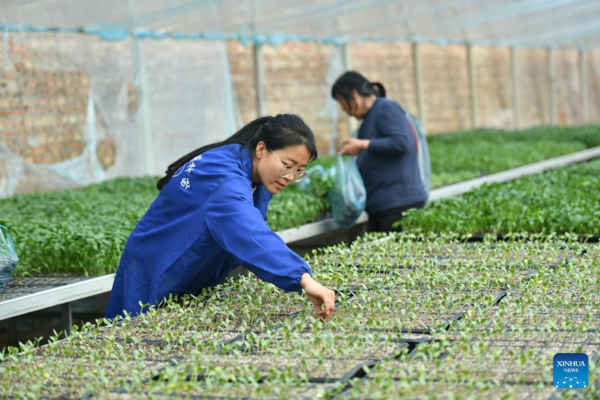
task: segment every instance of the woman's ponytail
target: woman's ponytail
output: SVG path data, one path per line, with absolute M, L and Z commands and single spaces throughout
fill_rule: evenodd
M 386 90 L 382 83 L 376 82 L 371 83 L 371 84 L 375 89 L 377 92 L 377 96 L 380 97 L 386 97 Z
M 226 145 L 233 144 L 240 144 L 253 151 L 261 140 L 272 150 L 295 145 L 306 145 L 311 155 L 311 160 L 317 159 L 317 153 L 314 135 L 310 129 L 299 116 L 287 114 L 280 114 L 274 117 L 268 116 L 259 118 L 252 121 L 226 140 L 201 147 L 187 154 L 168 166 L 164 177 L 157 182 L 157 189 L 162 190 L 176 172 L 192 159 L 209 150 Z

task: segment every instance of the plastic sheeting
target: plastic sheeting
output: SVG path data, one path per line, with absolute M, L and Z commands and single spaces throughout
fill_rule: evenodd
M 316 41 L 329 44 L 369 41 L 395 41 L 434 42 L 439 44 L 462 43 L 540 47 L 598 47 L 600 43 L 600 2 L 593 0 L 309 0 L 302 1 L 252 0 L 4 0 L 0 4 L 0 28 L 2 32 L 1 66 L 4 72 L 17 70 L 16 65 L 23 63 L 13 45 L 23 48 L 35 58 L 24 62 L 34 64 L 37 70 L 55 72 L 82 72 L 88 79 L 85 118 L 78 122 L 77 130 L 83 144 L 76 155 L 56 163 L 40 163 L 10 147 L 0 145 L 0 197 L 32 191 L 76 187 L 118 176 L 160 175 L 171 162 L 194 148 L 228 137 L 242 124 L 231 82 L 226 39 L 235 39 L 244 44 L 265 43 L 276 45 L 286 41 Z M 339 106 L 329 98 L 320 116 L 331 121 L 330 154 L 335 150 Z M 333 47 L 327 79 L 329 85 L 346 69 L 340 47 Z M 107 165 L 100 165 L 99 148 L 107 143 L 114 146 L 115 160 Z M 25 141 L 35 140 L 35 136 L 27 134 Z
M 161 175 L 169 164 L 188 152 L 202 145 L 224 139 L 242 125 L 230 78 L 226 43 L 218 41 L 179 42 L 172 40 L 159 41 L 130 38 L 117 42 L 108 42 L 92 36 L 73 34 L 41 34 L 4 32 L 2 59 L 4 71 L 15 71 L 19 84 L 26 85 L 27 77 L 19 81 L 19 74 L 27 74 L 15 66 L 24 63 L 33 64 L 36 71 L 57 72 L 63 71 L 80 72 L 89 80 L 86 117 L 77 128 L 81 134 L 82 150 L 77 156 L 54 164 L 28 163 L 26 154 L 19 156 L 5 146 L 0 145 L 0 197 L 37 190 L 46 190 L 76 187 L 118 176 Z M 98 161 L 98 142 L 108 142 L 115 146 L 115 163 L 106 169 Z M 17 47 L 23 49 L 31 59 L 22 60 L 23 55 L 13 50 Z
M 41 30 L 48 29 L 72 31 L 78 30 L 110 40 L 120 40 L 132 34 L 141 37 L 195 39 L 237 39 L 244 43 L 265 42 L 275 45 L 287 40 L 314 40 L 332 44 L 350 41 L 410 40 L 419 41 L 432 41 L 442 44 L 457 42 L 489 45 L 546 47 L 551 46 L 581 46 L 598 47 L 600 43 L 600 3 L 596 0 L 306 0 L 302 1 L 264 0 L 3 0 L 0 4 L 0 23 L 6 29 Z
M 13 272 L 17 265 L 18 260 L 19 260 L 13 245 L 11 237 L 6 227 L 0 225 L 0 292 L 7 285 L 11 278 Z

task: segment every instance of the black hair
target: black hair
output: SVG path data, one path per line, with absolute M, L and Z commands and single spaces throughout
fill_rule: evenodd
M 369 82 L 364 76 L 357 72 L 353 71 L 347 71 L 337 79 L 332 88 L 331 95 L 334 99 L 338 100 L 338 97 L 342 98 L 349 104 L 354 103 L 354 97 L 352 93 L 355 90 L 363 97 L 374 95 L 378 97 L 386 97 L 386 91 L 383 85 L 378 82 Z
M 165 172 L 165 176 L 157 182 L 157 189 L 160 190 L 169 182 L 174 173 L 195 157 L 209 150 L 229 144 L 242 144 L 253 152 L 260 141 L 263 141 L 270 150 L 275 150 L 290 146 L 301 145 L 305 145 L 308 149 L 310 153 L 310 161 L 315 160 L 318 155 L 316 147 L 314 134 L 300 116 L 288 114 L 280 114 L 274 117 L 270 116 L 262 117 L 252 121 L 243 127 L 232 136 L 223 141 L 203 146 L 193 151 L 182 157 L 170 165 Z

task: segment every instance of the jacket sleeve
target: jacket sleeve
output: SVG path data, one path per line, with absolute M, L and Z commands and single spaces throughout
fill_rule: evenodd
M 226 179 L 217 186 L 209 196 L 205 205 L 205 214 L 208 228 L 219 246 L 240 260 L 243 265 L 260 278 L 286 291 L 296 291 L 301 289 L 300 280 L 304 273 L 313 274 L 304 260 L 287 247 L 281 238 L 271 230 L 263 218 L 259 210 L 253 206 L 250 188 L 246 177 L 234 177 Z
M 376 122 L 376 127 L 381 137 L 379 138 L 370 139 L 368 151 L 377 154 L 387 156 L 398 156 L 411 150 L 414 149 L 414 140 L 407 120 L 400 107 L 391 105 L 387 105 L 381 111 L 379 118 Z

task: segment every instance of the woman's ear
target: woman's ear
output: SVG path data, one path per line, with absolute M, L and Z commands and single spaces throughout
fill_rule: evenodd
M 263 141 L 259 141 L 256 146 L 255 153 L 258 160 L 262 159 L 262 158 L 265 154 L 267 150 L 266 145 Z

